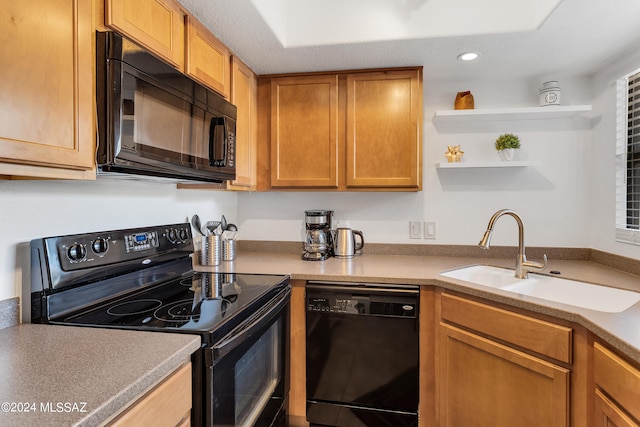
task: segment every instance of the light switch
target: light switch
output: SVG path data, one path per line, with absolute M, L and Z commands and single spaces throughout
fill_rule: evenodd
M 424 224 L 424 238 L 427 239 L 436 239 L 436 222 L 434 221 L 425 221 Z
M 410 238 L 413 239 L 420 239 L 422 235 L 422 223 L 419 221 L 410 221 Z

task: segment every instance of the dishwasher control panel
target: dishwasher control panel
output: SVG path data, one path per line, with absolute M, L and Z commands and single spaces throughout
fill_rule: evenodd
M 382 316 L 410 318 L 418 318 L 419 287 L 411 285 L 360 284 L 356 285 L 333 282 L 308 282 L 306 288 L 306 312 L 316 314 Z
M 307 311 L 320 312 L 332 312 L 356 314 L 368 314 L 369 310 L 368 311 L 369 306 L 368 301 L 362 301 L 354 299 L 335 297 L 309 297 L 308 300 Z

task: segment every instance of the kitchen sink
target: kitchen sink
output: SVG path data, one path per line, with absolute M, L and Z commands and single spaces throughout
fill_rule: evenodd
M 442 276 L 529 296 L 597 311 L 615 313 L 624 311 L 640 301 L 640 293 L 572 280 L 530 273 L 528 279 L 519 279 L 514 276 L 514 270 L 497 267 L 481 265 L 475 265 L 441 273 Z

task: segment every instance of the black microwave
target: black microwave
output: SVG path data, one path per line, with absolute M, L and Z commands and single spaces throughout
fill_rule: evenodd
M 235 179 L 235 153 L 236 107 L 218 94 L 198 83 L 156 57 L 142 47 L 114 32 L 97 32 L 96 49 L 97 53 L 96 74 L 97 125 L 98 129 L 97 162 L 99 175 L 170 178 L 176 180 L 215 182 L 219 183 Z

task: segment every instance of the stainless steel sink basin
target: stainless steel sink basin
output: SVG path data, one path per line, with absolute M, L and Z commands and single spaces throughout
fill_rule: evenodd
M 640 301 L 640 293 L 581 282 L 572 280 L 529 273 L 529 279 L 519 279 L 514 276 L 514 270 L 496 267 L 480 265 L 476 265 L 440 273 L 442 276 L 525 295 L 597 311 L 615 313 L 624 311 Z

